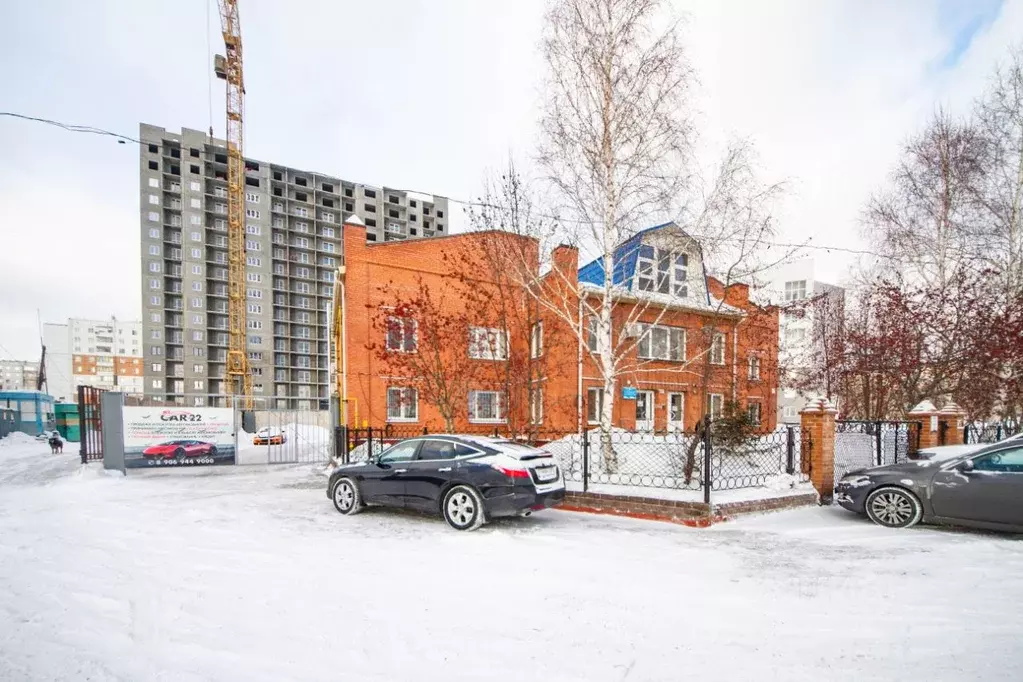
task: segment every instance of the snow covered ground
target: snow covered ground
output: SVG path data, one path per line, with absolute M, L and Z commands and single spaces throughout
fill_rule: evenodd
M 1023 624 L 1023 542 L 1011 536 L 921 528 L 905 531 L 882 530 L 837 508 L 811 508 L 760 516 L 701 530 L 659 523 L 555 511 L 491 524 L 475 533 L 456 533 L 438 519 L 376 509 L 347 519 L 337 514 L 323 493 L 324 480 L 309 465 L 129 471 L 128 477 L 105 476 L 94 464 L 83 471 L 72 454 L 50 456 L 46 445 L 22 441 L 0 445 L 0 680 L 259 681 L 303 680 L 403 681 L 534 680 L 602 682 L 624 680 L 1023 680 L 1023 653 L 1018 644 Z

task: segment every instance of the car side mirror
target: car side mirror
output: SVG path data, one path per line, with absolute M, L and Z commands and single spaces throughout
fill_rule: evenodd
M 969 473 L 975 470 L 975 465 L 972 459 L 968 459 L 961 462 L 956 468 L 958 472 L 965 473 Z

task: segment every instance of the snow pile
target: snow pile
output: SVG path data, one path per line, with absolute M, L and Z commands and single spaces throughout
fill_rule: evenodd
M 797 476 L 789 474 L 780 474 L 769 476 L 765 479 L 762 487 L 772 491 L 797 490 L 814 490 L 812 484 L 808 481 L 803 480 Z
M 600 429 L 593 429 L 587 433 L 589 444 L 589 471 L 591 480 L 610 484 L 648 485 L 680 489 L 699 489 L 704 457 L 703 442 L 694 442 L 695 436 L 687 433 L 635 433 L 613 427 L 610 436 L 613 454 L 605 457 L 602 450 Z M 787 464 L 787 437 L 783 427 L 776 431 L 753 438 L 738 446 L 716 446 L 713 455 L 714 477 L 745 479 L 784 474 Z M 582 481 L 582 438 L 573 434 L 547 444 L 543 447 L 557 458 L 567 480 Z M 688 483 L 685 474 L 691 451 L 693 468 Z M 799 438 L 796 438 L 795 461 L 799 458 Z
M 42 441 L 38 441 L 33 437 L 19 431 L 10 433 L 0 440 L 0 449 L 12 448 L 29 444 L 46 444 Z

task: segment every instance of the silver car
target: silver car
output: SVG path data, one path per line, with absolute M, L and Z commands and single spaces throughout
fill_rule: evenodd
M 837 502 L 848 510 L 865 515 L 879 525 L 895 528 L 911 527 L 920 521 L 1007 531 L 1023 532 L 1023 441 L 1011 439 L 973 451 L 946 458 L 940 457 L 848 472 L 835 487 Z

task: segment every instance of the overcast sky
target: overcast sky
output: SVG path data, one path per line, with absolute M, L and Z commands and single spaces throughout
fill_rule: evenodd
M 455 198 L 477 197 L 483 172 L 502 167 L 511 153 L 527 164 L 533 151 L 542 66 L 537 49 L 544 9 L 543 0 L 358 0 L 240 0 L 246 76 L 246 155 L 360 182 L 426 191 Z M 938 104 L 965 111 L 1011 43 L 1023 40 L 1023 0 L 677 0 L 675 9 L 686 16 L 685 38 L 700 81 L 694 103 L 704 159 L 731 137 L 749 137 L 759 149 L 765 180 L 790 179 L 793 187 L 779 215 L 780 240 L 863 249 L 858 219 L 863 204 L 895 162 L 901 144 Z M 0 116 L 0 358 L 38 358 L 37 308 L 45 322 L 72 317 L 139 318 L 138 149 L 115 141 Z M 209 54 L 222 50 L 215 0 L 7 0 L 0 9 L 0 109 L 136 135 L 142 121 L 173 129 L 210 127 L 223 135 L 223 83 L 210 79 Z M 814 250 L 821 278 L 842 281 L 850 255 Z

